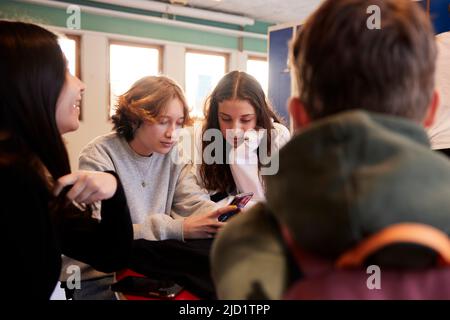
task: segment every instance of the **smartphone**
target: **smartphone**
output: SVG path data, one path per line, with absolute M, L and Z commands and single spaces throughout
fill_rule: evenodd
M 157 280 L 144 277 L 128 276 L 111 285 L 111 290 L 121 292 L 125 294 L 154 298 L 171 299 L 175 298 L 177 294 L 181 292 L 183 288 L 179 285 L 172 281 L 164 280 Z
M 245 205 L 249 202 L 252 197 L 254 193 L 252 192 L 248 192 L 250 193 L 243 193 L 236 195 L 229 205 L 236 205 L 238 209 L 223 214 L 218 217 L 218 221 L 224 222 L 228 220 L 231 217 L 238 213 L 241 209 L 245 207 Z

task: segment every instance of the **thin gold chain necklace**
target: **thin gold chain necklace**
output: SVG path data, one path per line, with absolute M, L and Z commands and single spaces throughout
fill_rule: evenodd
M 146 179 L 149 172 L 149 169 L 153 161 L 153 155 L 151 155 L 147 161 L 149 162 L 146 164 L 146 168 L 144 170 L 144 174 L 142 171 L 140 165 L 139 167 L 139 163 L 134 163 L 135 166 L 138 172 L 141 179 L 141 185 L 144 189 L 147 186 Z
M 132 160 L 133 164 L 137 171 L 141 179 L 141 185 L 144 189 L 147 186 L 146 179 L 148 172 L 154 157 L 152 152 L 149 156 L 143 156 L 138 153 L 131 145 L 130 143 L 125 142 L 127 146 L 131 152 L 132 156 L 131 160 Z M 142 172 L 141 167 L 138 165 L 143 161 L 140 159 L 145 158 L 145 161 L 148 161 L 144 170 L 144 175 Z

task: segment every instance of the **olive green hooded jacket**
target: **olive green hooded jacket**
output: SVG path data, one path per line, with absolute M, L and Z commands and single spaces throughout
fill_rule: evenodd
M 321 257 L 334 259 L 366 237 L 394 223 L 415 222 L 430 224 L 450 234 L 450 162 L 446 157 L 431 150 L 426 132 L 419 125 L 403 118 L 359 111 L 348 111 L 316 122 L 294 137 L 279 152 L 279 169 L 276 175 L 266 177 L 267 203 L 260 204 L 232 219 L 215 241 L 211 258 L 213 276 L 220 299 L 244 299 L 256 297 L 262 292 L 272 299 L 280 299 L 289 284 L 290 269 L 278 224 L 286 225 L 298 244 L 307 251 Z

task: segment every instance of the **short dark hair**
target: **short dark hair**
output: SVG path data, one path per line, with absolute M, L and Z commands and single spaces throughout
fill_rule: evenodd
M 425 12 L 418 5 L 409 0 L 328 0 L 308 19 L 292 44 L 291 61 L 297 82 L 298 94 L 310 117 L 316 119 L 350 109 L 361 109 L 399 116 L 422 122 L 433 94 L 435 63 L 437 52 L 432 26 Z M 368 7 L 373 5 L 379 6 L 381 14 L 381 29 L 369 29 L 366 22 L 370 16 L 367 12 Z
M 133 84 L 131 88 L 125 93 L 119 97 L 115 114 L 112 117 L 114 128 L 119 135 L 130 141 L 134 138 L 135 131 L 144 121 L 155 122 L 157 117 L 161 114 L 168 103 L 175 98 L 179 99 L 183 106 L 184 117 L 184 121 L 183 125 L 189 125 L 191 122 L 188 106 L 182 89 L 175 81 L 165 76 L 148 76 L 142 78 Z

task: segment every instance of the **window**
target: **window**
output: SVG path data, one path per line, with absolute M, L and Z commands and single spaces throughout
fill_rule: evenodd
M 186 67 L 185 89 L 186 93 L 187 101 L 191 109 L 191 116 L 194 118 L 203 118 L 203 106 L 206 98 L 211 92 L 218 82 L 224 75 L 226 73 L 228 60 L 228 55 L 224 54 L 189 50 L 186 53 L 185 59 Z
M 251 75 L 256 78 L 262 87 L 266 95 L 268 94 L 268 63 L 266 58 L 258 57 L 249 57 L 247 61 L 247 73 Z
M 71 74 L 81 79 L 80 44 L 80 37 L 75 35 L 66 35 L 62 38 L 58 38 L 58 42 L 67 60 L 69 71 Z M 82 117 L 82 105 L 80 105 L 80 120 Z
M 137 45 L 120 43 L 110 43 L 110 116 L 114 115 L 117 97 L 125 93 L 136 81 L 145 76 L 158 75 L 161 69 L 161 48 L 154 46 Z
M 59 38 L 58 41 L 61 48 L 67 60 L 70 73 L 80 78 L 79 69 L 79 37 L 67 35 L 65 38 Z

